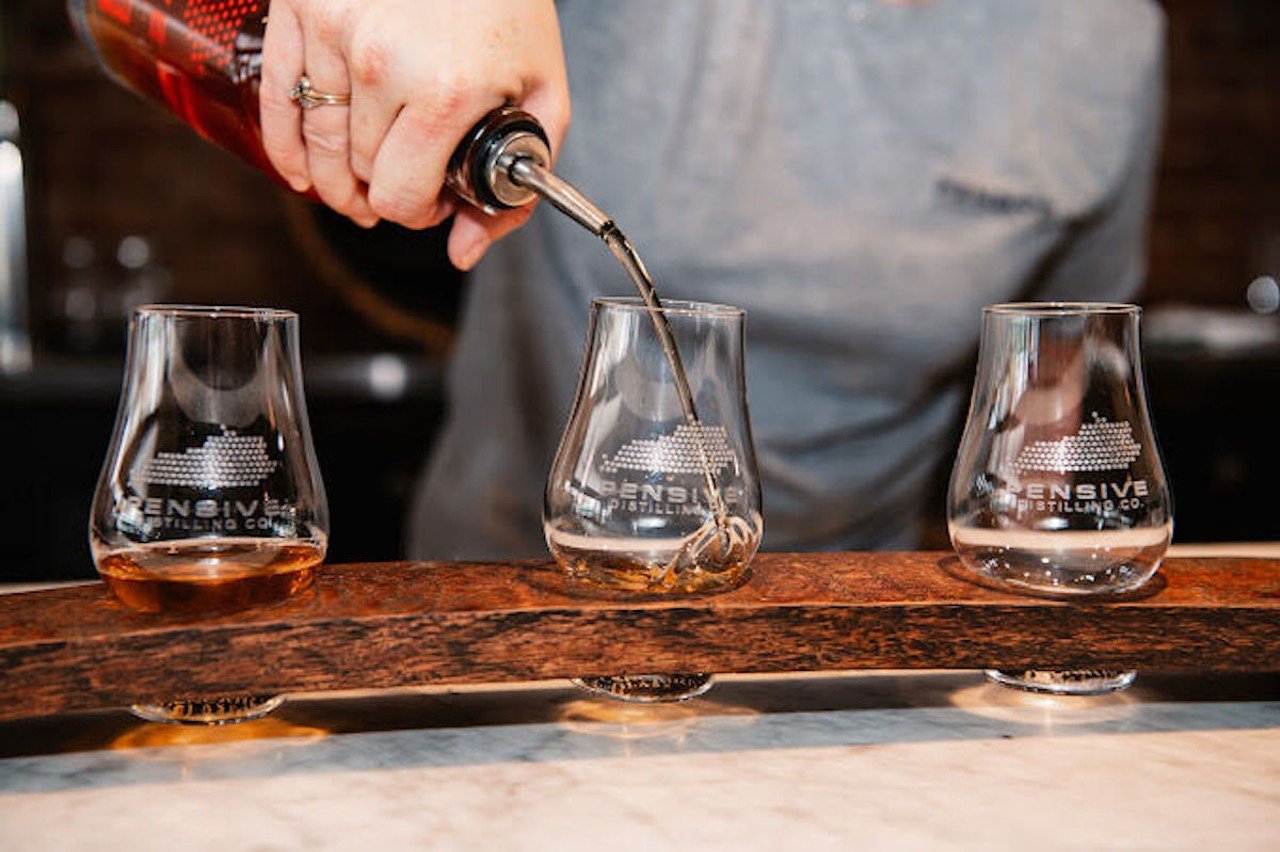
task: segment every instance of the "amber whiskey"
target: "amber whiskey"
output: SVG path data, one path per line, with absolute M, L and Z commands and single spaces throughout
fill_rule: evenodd
M 129 607 L 146 612 L 182 612 L 199 613 L 225 611 L 278 602 L 310 586 L 317 565 L 323 560 L 324 546 L 311 541 L 260 539 L 210 539 L 155 543 L 115 551 L 99 558 L 99 573 L 115 595 Z

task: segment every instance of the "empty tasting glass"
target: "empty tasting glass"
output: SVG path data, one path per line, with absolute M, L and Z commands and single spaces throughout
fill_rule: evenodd
M 732 307 L 672 300 L 651 311 L 637 298 L 618 298 L 593 301 L 585 361 L 573 410 L 548 480 L 544 505 L 544 528 L 549 549 L 567 574 L 589 585 L 638 593 L 687 594 L 731 586 L 742 579 L 763 535 L 760 489 L 746 406 L 744 368 L 744 312 Z M 581 684 L 621 698 L 647 701 L 684 699 L 707 689 L 710 674 L 630 674 L 584 679 Z
M 97 570 L 114 594 L 129 607 L 146 612 L 217 612 L 280 601 L 307 587 L 326 551 L 328 523 L 326 498 L 313 450 L 300 376 L 297 315 L 285 310 L 221 307 L 147 306 L 136 309 L 131 321 L 125 378 L 113 438 L 95 494 L 90 524 L 90 542 Z M 257 717 L 279 705 L 278 696 L 236 696 L 213 700 L 167 700 L 133 707 L 135 713 L 151 720 L 217 723 Z
M 1092 303 L 1027 303 L 994 305 L 984 310 L 977 376 L 965 431 L 949 487 L 948 520 L 951 541 L 963 565 L 991 580 L 1036 595 L 1069 598 L 1125 593 L 1142 585 L 1156 572 L 1172 534 L 1171 500 L 1149 419 L 1139 353 L 1139 308 L 1133 305 Z M 1133 671 L 1039 671 L 987 673 L 1000 683 L 1038 691 L 1080 694 L 1104 692 L 1129 685 Z

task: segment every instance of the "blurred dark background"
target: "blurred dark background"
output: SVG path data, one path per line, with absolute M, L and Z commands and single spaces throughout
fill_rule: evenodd
M 311 420 L 333 511 L 332 561 L 395 559 L 400 554 L 402 514 L 442 413 L 440 376 L 464 282 L 444 259 L 441 235 L 380 226 L 370 239 L 331 215 L 277 189 L 270 181 L 106 79 L 73 36 L 59 0 L 5 0 L 0 15 L 0 96 L 17 107 L 26 175 L 30 315 L 36 354 L 34 370 L 0 373 L 0 506 L 6 549 L 0 580 L 93 576 L 84 537 L 88 503 L 113 420 L 128 304 L 139 301 L 277 305 L 301 312 Z M 1280 388 L 1280 322 L 1274 302 L 1280 270 L 1280 4 L 1270 0 L 1168 0 L 1169 100 L 1151 241 L 1145 345 L 1153 412 L 1177 500 L 1177 541 L 1280 539 L 1268 489 L 1280 472 L 1272 399 Z

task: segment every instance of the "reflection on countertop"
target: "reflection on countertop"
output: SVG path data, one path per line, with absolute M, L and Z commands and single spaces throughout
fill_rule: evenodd
M 0 724 L 0 845 L 12 849 L 77 846 L 214 849 L 251 845 L 266 848 L 389 846 L 540 848 L 658 848 L 1105 848 L 1275 848 L 1280 838 L 1280 680 L 1276 676 L 1184 677 L 1145 675 L 1124 694 L 1088 699 L 1035 697 L 984 683 L 979 673 L 891 673 L 727 677 L 707 696 L 684 704 L 646 709 L 586 697 L 562 682 L 499 687 L 299 696 L 266 720 L 220 729 L 175 728 L 142 723 L 120 712 Z

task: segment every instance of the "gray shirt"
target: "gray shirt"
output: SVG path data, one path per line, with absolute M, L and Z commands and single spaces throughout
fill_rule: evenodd
M 664 297 L 729 303 L 747 309 L 747 389 L 763 485 L 766 549 L 885 549 L 915 547 L 929 496 L 930 477 L 952 457 L 983 305 L 1010 300 L 1129 300 L 1143 280 L 1145 224 L 1162 101 L 1163 20 L 1156 4 L 1140 0 L 940 0 L 925 4 L 791 0 L 566 0 L 559 4 L 575 119 L 556 169 L 615 217 L 643 253 Z M 540 518 L 543 484 L 571 406 L 592 297 L 631 294 L 630 284 L 600 241 L 544 204 L 525 228 L 495 246 L 473 275 L 448 384 L 451 410 L 410 516 L 411 555 L 440 558 L 495 558 L 545 555 Z

